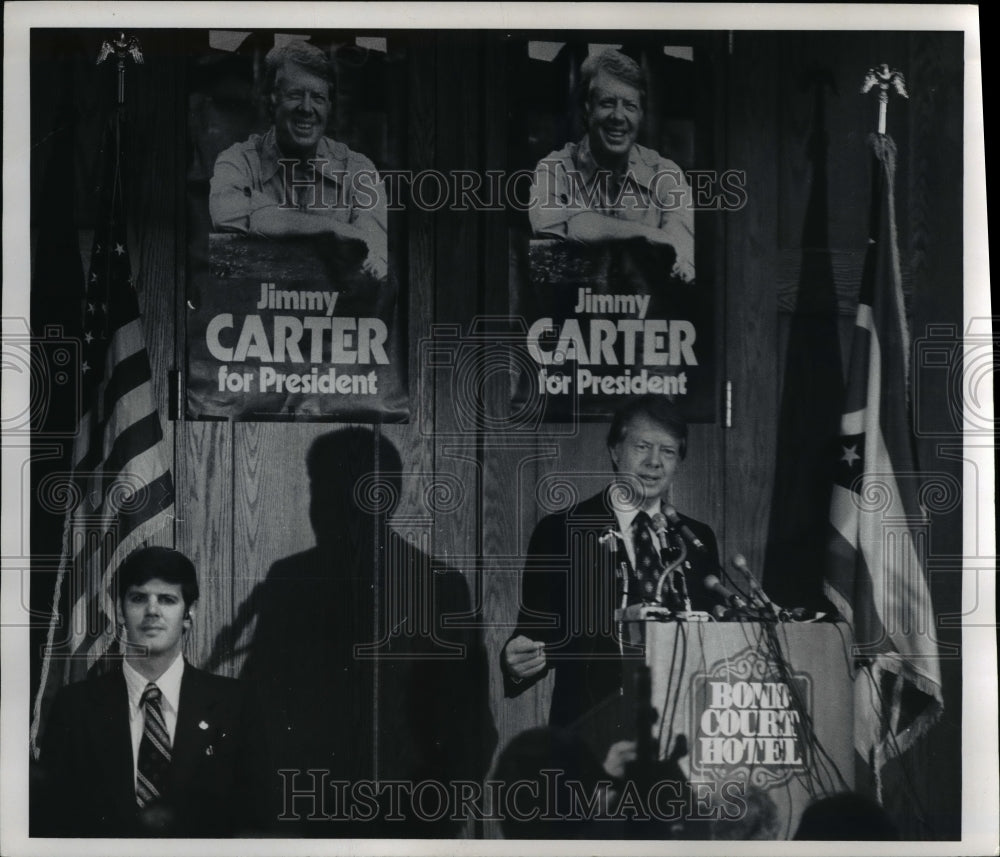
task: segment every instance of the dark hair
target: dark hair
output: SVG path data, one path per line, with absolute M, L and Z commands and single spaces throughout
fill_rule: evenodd
M 777 806 L 768 793 L 760 787 L 749 785 L 745 789 L 742 801 L 745 807 L 744 812 L 737 818 L 731 820 L 723 810 L 713 821 L 711 825 L 712 838 L 718 840 L 744 841 L 751 840 L 773 840 L 779 838 L 779 822 Z
M 794 840 L 865 840 L 886 841 L 899 839 L 898 830 L 885 809 L 874 800 L 853 792 L 843 792 L 814 801 L 803 812 L 799 826 L 794 836 Z
M 185 606 L 189 607 L 199 598 L 199 587 L 195 568 L 191 560 L 180 552 L 166 547 L 152 546 L 137 549 L 128 555 L 119 568 L 118 573 L 118 595 L 120 604 L 124 607 L 125 596 L 130 586 L 140 586 L 153 579 L 159 579 L 168 583 L 180 585 Z
M 628 402 L 615 413 L 608 431 L 607 444 L 609 450 L 615 447 L 624 439 L 628 426 L 636 416 L 643 414 L 656 423 L 677 439 L 679 446 L 679 455 L 682 461 L 686 457 L 688 434 L 688 426 L 678 406 L 661 395 L 648 394 Z
M 600 53 L 590 56 L 581 64 L 580 75 L 580 96 L 581 104 L 585 105 L 589 98 L 593 78 L 602 70 L 639 91 L 641 108 L 645 109 L 646 95 L 646 82 L 642 70 L 636 61 L 615 49 L 607 49 Z
M 514 796 L 514 811 L 505 812 L 500 824 L 504 837 L 510 839 L 545 839 L 582 837 L 591 828 L 585 815 L 579 813 L 570 783 L 582 785 L 584 794 L 592 795 L 609 777 L 579 734 L 550 727 L 537 727 L 519 733 L 503 749 L 498 757 L 492 779 L 510 785 L 526 781 L 537 787 L 536 794 L 544 795 L 547 801 L 554 797 L 554 806 L 546 806 L 546 812 L 535 816 L 518 805 L 516 791 L 512 789 L 510 795 Z M 552 786 L 549 776 L 553 771 L 559 774 Z
M 335 91 L 336 79 L 334 67 L 328 57 L 319 47 L 300 40 L 294 40 L 272 48 L 266 55 L 264 61 L 264 74 L 261 91 L 265 97 L 271 95 L 274 91 L 277 73 L 286 63 L 293 63 L 322 78 L 327 82 L 331 99 Z

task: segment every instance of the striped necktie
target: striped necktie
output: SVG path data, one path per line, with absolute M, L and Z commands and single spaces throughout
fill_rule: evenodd
M 141 698 L 140 707 L 144 712 L 144 729 L 138 752 L 136 788 L 136 800 L 139 807 L 145 807 L 160 797 L 171 758 L 170 740 L 161 708 L 161 690 L 151 681 L 146 687 Z

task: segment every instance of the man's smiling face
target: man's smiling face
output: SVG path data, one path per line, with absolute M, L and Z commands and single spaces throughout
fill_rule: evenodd
M 318 144 L 325 132 L 330 112 L 330 96 L 328 83 L 325 79 L 294 63 L 286 63 L 277 71 L 273 96 L 274 124 L 278 146 L 283 154 L 303 158 L 315 155 Z
M 607 165 L 624 162 L 636 141 L 643 116 L 640 94 L 636 88 L 601 69 L 592 79 L 585 107 L 585 117 L 591 151 L 598 162 Z

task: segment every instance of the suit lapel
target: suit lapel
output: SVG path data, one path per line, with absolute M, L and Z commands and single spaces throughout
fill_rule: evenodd
M 181 685 L 178 710 L 178 718 L 172 754 L 171 770 L 174 783 L 190 783 L 201 755 L 205 753 L 205 736 L 208 732 L 199 726 L 200 723 L 212 724 L 212 710 L 216 701 L 201 672 L 186 663 Z
M 135 811 L 134 766 L 130 727 L 128 693 L 120 666 L 95 686 L 89 713 L 89 730 L 96 752 L 96 756 L 104 767 L 104 778 L 113 804 L 121 815 L 127 816 Z
M 610 503 L 609 488 L 585 500 L 572 511 L 567 523 L 567 532 L 578 529 L 586 532 L 587 547 L 572 548 L 568 543 L 567 548 L 571 555 L 575 550 L 582 550 L 572 567 L 572 573 L 579 576 L 577 586 L 591 594 L 587 597 L 599 599 L 592 607 L 604 617 L 598 621 L 605 623 L 611 620 L 608 615 L 618 606 L 622 586 L 620 569 L 624 562 L 627 575 L 631 570 L 631 565 L 625 545 L 617 538 L 611 543 L 602 540 L 606 533 L 618 531 L 618 522 Z M 597 645 L 597 638 L 584 637 L 580 645 Z M 584 557 L 588 558 L 583 563 L 578 560 Z
M 609 527 L 617 533 L 619 529 L 619 523 L 612 506 L 610 496 L 610 487 L 592 499 L 595 501 L 595 514 L 599 516 L 601 520 L 600 527 L 602 534 L 606 532 Z M 627 574 L 634 574 L 634 570 L 623 540 L 625 534 L 622 534 L 622 539 L 615 539 L 616 551 L 614 558 L 612 571 L 616 580 L 620 580 L 619 568 L 624 563 Z
M 597 555 L 600 559 L 592 566 L 594 574 L 600 577 L 610 574 L 611 579 L 610 586 L 614 598 L 606 605 L 608 620 L 614 629 L 614 637 L 617 642 L 620 632 L 619 626 L 613 619 L 615 609 L 619 607 L 624 596 L 626 580 L 635 580 L 634 567 L 624 543 L 622 533 L 622 539 L 615 538 L 615 553 L 610 556 L 608 546 L 599 549 Z M 602 535 L 610 529 L 619 532 L 619 522 L 611 504 L 610 488 L 590 499 L 594 505 L 588 511 L 593 515 Z M 602 647 L 597 637 L 592 643 L 597 651 Z M 628 648 L 629 644 L 626 638 L 624 645 Z M 635 651 L 641 653 L 641 648 Z

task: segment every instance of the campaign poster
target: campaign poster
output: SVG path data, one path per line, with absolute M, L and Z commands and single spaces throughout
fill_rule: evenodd
M 312 34 L 214 30 L 191 34 L 187 64 L 187 242 L 188 250 L 186 407 L 190 419 L 404 422 L 408 420 L 406 271 L 398 264 L 405 239 L 399 207 L 391 205 L 383 176 L 399 166 L 402 155 L 401 112 L 391 94 L 405 73 L 405 52 L 387 37 L 330 32 Z
M 556 422 L 607 418 L 628 396 L 658 394 L 679 403 L 690 421 L 713 422 L 717 404 L 714 275 L 711 257 L 712 225 L 706 214 L 739 197 L 738 177 L 720 176 L 702 168 L 709 136 L 698 80 L 700 57 L 693 46 L 639 41 L 615 44 L 551 41 L 522 41 L 511 50 L 517 108 L 512 110 L 510 149 L 515 167 L 530 178 L 511 231 L 511 311 L 525 333 L 526 360 L 522 360 L 512 387 L 515 407 L 543 399 L 546 420 Z

